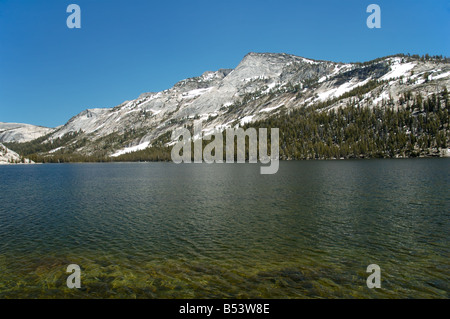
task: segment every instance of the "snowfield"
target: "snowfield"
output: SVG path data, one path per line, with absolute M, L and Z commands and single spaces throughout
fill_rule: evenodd
M 399 60 L 397 59 L 396 58 L 395 63 L 391 68 L 391 69 L 392 70 L 382 77 L 381 76 L 381 80 L 387 80 L 400 77 L 405 76 L 410 73 L 410 71 L 414 68 L 416 64 L 414 63 L 407 63 L 401 64 Z
M 340 86 L 336 88 L 333 88 L 321 93 L 318 93 L 319 99 L 319 100 L 323 101 L 331 98 L 338 97 L 345 93 L 350 91 L 359 86 L 366 84 L 369 80 L 370 82 L 370 78 L 369 78 L 365 80 L 360 82 L 351 82 L 345 83 Z
M 146 149 L 149 145 L 151 143 L 147 142 L 145 142 L 135 146 L 127 147 L 118 151 L 111 155 L 111 157 L 117 157 L 121 155 L 138 151 Z

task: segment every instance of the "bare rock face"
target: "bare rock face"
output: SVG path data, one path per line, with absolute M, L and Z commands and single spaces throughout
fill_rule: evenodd
M 6 123 L 0 122 L 0 142 L 15 142 L 19 143 L 28 142 L 35 139 L 50 133 L 55 129 L 40 126 L 36 126 L 28 124 L 12 123 Z
M 166 144 L 170 143 L 170 134 L 174 129 L 192 124 L 192 119 L 202 119 L 204 132 L 210 132 L 215 128 L 223 129 L 266 118 L 280 112 L 303 107 L 325 101 L 329 109 L 335 108 L 345 105 L 347 100 L 345 94 L 358 87 L 373 81 L 380 83 L 372 91 L 356 98 L 361 106 L 369 106 L 381 105 L 387 101 L 398 101 L 404 92 L 411 91 L 426 96 L 450 85 L 450 65 L 446 60 L 436 61 L 424 61 L 418 58 L 403 56 L 393 56 L 362 63 L 344 63 L 325 61 L 318 61 L 287 54 L 261 53 L 248 53 L 234 70 L 222 69 L 215 71 L 208 71 L 199 76 L 180 81 L 171 88 L 161 92 L 143 93 L 137 99 L 125 102 L 112 108 L 86 110 L 75 116 L 64 125 L 52 131 L 43 128 L 34 136 L 52 133 L 46 142 L 77 133 L 64 145 L 59 145 L 49 154 L 63 149 L 77 154 L 90 155 L 105 152 L 108 157 L 145 148 L 158 141 L 162 141 Z M 22 141 L 32 137 L 31 133 L 27 135 L 9 134 Z M 0 138 L 8 133 L 0 126 Z

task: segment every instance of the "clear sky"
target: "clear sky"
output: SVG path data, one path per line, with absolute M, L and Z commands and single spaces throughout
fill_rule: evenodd
M 111 107 L 138 97 L 141 93 L 161 91 L 186 78 L 201 75 L 204 71 L 235 67 L 247 52 L 283 52 L 310 58 L 345 62 L 362 61 L 397 53 L 425 54 L 450 56 L 450 0 L 419 1 L 411 0 L 341 0 L 316 0 L 312 1 L 290 0 L 182 0 L 177 1 L 127 0 L 0 0 L 0 121 L 27 123 L 52 127 L 63 124 L 86 108 Z M 381 29 L 368 29 L 366 8 L 371 2 L 381 6 Z M 81 7 L 81 29 L 68 29 L 66 8 L 73 2 Z

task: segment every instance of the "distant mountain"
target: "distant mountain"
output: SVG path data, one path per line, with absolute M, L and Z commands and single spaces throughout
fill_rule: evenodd
M 0 122 L 0 142 L 17 142 L 19 143 L 28 142 L 35 139 L 47 134 L 51 133 L 55 129 L 40 126 L 36 126 L 28 124 L 12 123 L 6 123 Z
M 426 98 L 448 88 L 450 84 L 450 64 L 448 59 L 398 55 L 386 57 L 363 63 L 344 63 L 314 60 L 287 54 L 261 53 L 248 53 L 235 69 L 223 69 L 205 72 L 201 76 L 182 80 L 169 89 L 161 92 L 141 94 L 137 99 L 125 102 L 112 108 L 88 109 L 73 117 L 64 125 L 54 130 L 43 128 L 36 135 L 49 134 L 26 146 L 22 145 L 9 146 L 25 154 L 37 154 L 41 157 L 81 156 L 93 158 L 116 158 L 127 153 L 141 151 L 150 147 L 171 145 L 171 132 L 179 127 L 192 125 L 193 119 L 202 119 L 205 134 L 212 132 L 213 128 L 224 129 L 264 120 L 300 109 L 315 106 L 318 112 L 329 112 L 348 105 L 371 108 L 389 106 L 395 109 L 401 109 L 412 105 L 405 102 L 405 95 Z

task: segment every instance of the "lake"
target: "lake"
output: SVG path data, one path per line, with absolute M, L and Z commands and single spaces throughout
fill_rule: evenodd
M 276 175 L 259 175 L 260 164 L 203 164 L 137 163 L 15 165 L 0 166 L 0 298 L 449 298 L 450 256 L 450 159 L 415 159 L 393 160 L 376 160 L 306 161 L 282 162 Z M 81 268 L 81 289 L 69 289 L 66 285 L 68 264 L 78 264 Z M 366 267 L 375 263 L 381 267 L 381 289 L 368 289 Z

